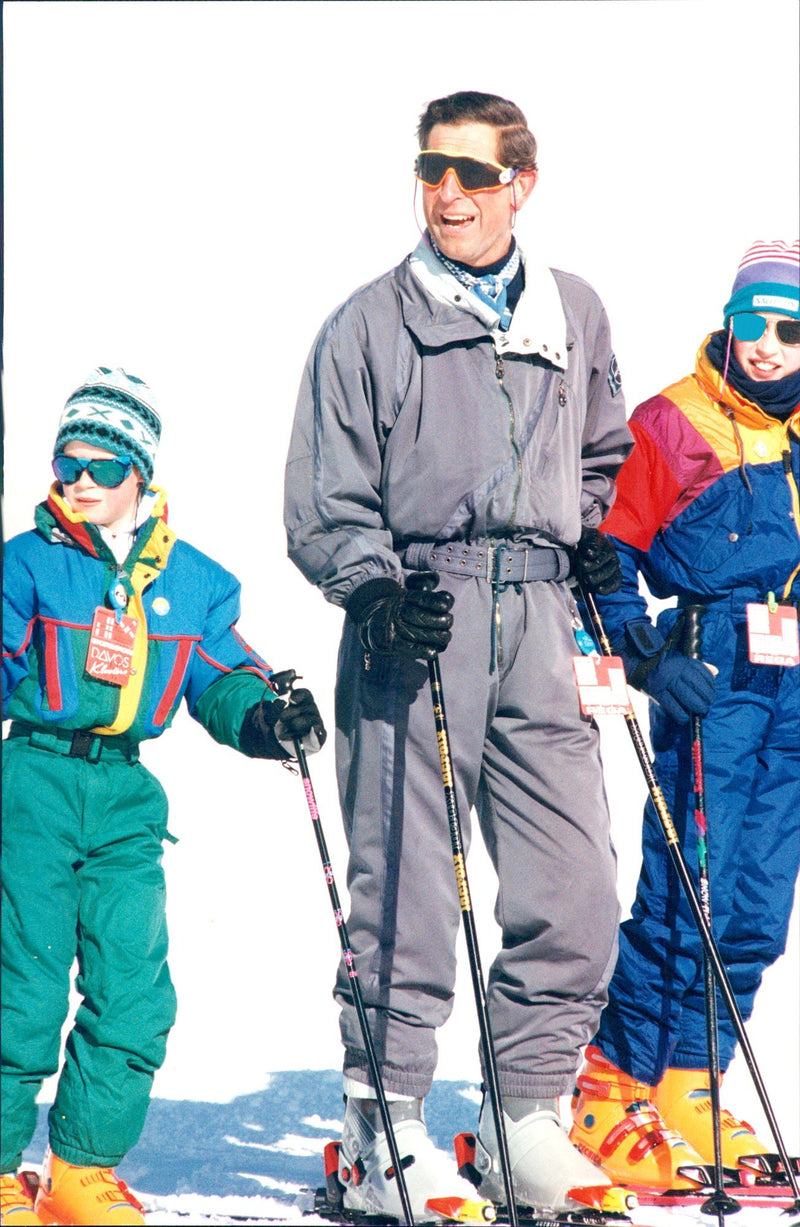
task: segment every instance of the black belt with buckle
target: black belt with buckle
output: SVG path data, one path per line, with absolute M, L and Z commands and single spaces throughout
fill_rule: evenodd
M 66 756 L 80 759 L 90 762 L 97 762 L 102 758 L 120 758 L 131 763 L 139 762 L 139 745 L 133 745 L 114 735 L 101 735 L 85 729 L 47 728 L 13 720 L 8 735 L 11 739 L 22 738 L 35 747 Z

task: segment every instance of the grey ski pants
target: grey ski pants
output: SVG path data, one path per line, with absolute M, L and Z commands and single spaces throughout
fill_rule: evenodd
M 485 580 L 440 575 L 440 584 L 455 594 L 453 639 L 440 659 L 464 844 L 468 848 L 473 806 L 499 880 L 495 910 L 503 945 L 488 974 L 488 1006 L 495 1042 L 501 1092 L 514 1096 L 551 1097 L 571 1091 L 581 1048 L 594 1033 L 616 957 L 617 923 L 616 869 L 595 724 L 580 714 L 571 661 L 577 651 L 572 631 L 572 599 L 563 582 L 526 582 L 501 592 L 503 662 L 491 671 L 492 588 Z M 341 803 L 349 846 L 350 937 L 386 1090 L 421 1096 L 428 1094 L 437 1062 L 436 1030 L 451 1014 L 460 914 L 426 664 L 373 657 L 367 670 L 355 626 L 346 618 L 340 653 L 336 705 L 337 769 Z M 346 1075 L 370 1082 L 363 1042 L 346 975 L 340 972 L 337 984 Z

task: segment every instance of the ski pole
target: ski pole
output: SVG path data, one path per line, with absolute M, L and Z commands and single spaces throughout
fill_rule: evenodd
M 414 1220 L 389 1108 L 355 964 L 355 960 L 342 910 L 305 753 L 299 738 L 293 738 L 293 745 L 302 780 L 330 899 L 339 935 L 343 959 L 350 982 L 353 999 L 364 1042 L 368 1065 L 386 1135 L 405 1221 L 408 1227 L 413 1227 Z M 298 676 L 293 669 L 271 675 L 271 681 L 279 695 L 289 693 Z
M 703 961 L 707 1045 L 709 1066 L 709 1081 L 714 1158 L 714 1177 L 715 1193 L 700 1207 L 703 1213 L 711 1214 L 716 1213 L 721 1227 L 725 1214 L 734 1213 L 741 1209 L 741 1204 L 725 1192 L 722 1156 L 720 1091 L 720 1066 L 716 988 L 712 967 L 707 953 L 704 950 Z M 691 719 L 692 756 L 694 783 L 699 892 L 702 910 L 709 929 L 713 932 L 712 923 L 708 844 L 708 828 L 704 768 L 703 724 L 701 716 L 693 715 Z M 684 624 L 683 651 L 691 659 L 702 661 L 702 619 L 706 607 L 694 603 L 683 610 Z
M 461 826 L 456 796 L 447 722 L 438 656 L 434 656 L 428 663 L 430 684 L 444 791 L 459 900 L 464 927 L 468 956 L 478 1017 L 486 1080 L 494 1122 L 510 1227 L 518 1227 L 518 1217 L 512 1182 L 510 1161 L 501 1101 L 495 1051 L 488 1014 L 485 989 L 463 847 Z
M 670 858 L 686 897 L 700 937 L 745 1059 L 795 1199 L 795 1209 L 800 1209 L 800 1189 L 746 1031 L 743 1019 L 734 995 L 715 940 L 704 914 L 699 898 L 680 847 L 678 835 L 651 762 L 640 726 L 634 712 L 629 712 L 624 717 L 667 845 Z M 592 592 L 584 592 L 583 597 L 603 653 L 607 656 L 614 655 Z
M 488 1014 L 485 989 L 464 854 L 462 831 L 456 795 L 447 721 L 438 655 L 434 655 L 428 662 L 429 677 L 444 793 L 459 900 L 464 927 L 470 969 L 478 1017 L 486 1080 L 494 1122 L 510 1227 L 518 1227 L 518 1215 L 513 1189 L 506 1133 L 501 1103 L 495 1051 Z M 410 588 L 424 589 L 430 585 L 430 580 L 424 571 L 410 574 L 406 582 Z

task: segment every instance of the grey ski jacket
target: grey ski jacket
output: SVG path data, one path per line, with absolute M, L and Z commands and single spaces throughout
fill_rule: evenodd
M 402 580 L 402 552 L 410 543 L 502 539 L 545 545 L 575 545 L 583 526 L 598 526 L 612 505 L 615 475 L 632 447 L 605 310 L 592 288 L 575 275 L 525 264 L 525 289 L 506 334 L 492 327 L 492 317 L 438 261 L 425 240 L 399 266 L 354 293 L 324 324 L 311 351 L 302 379 L 286 470 L 285 517 L 290 558 L 330 601 L 342 607 L 358 586 L 378 576 Z

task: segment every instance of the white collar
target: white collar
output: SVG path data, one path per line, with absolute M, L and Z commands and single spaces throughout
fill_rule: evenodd
M 114 532 L 104 526 L 98 526 L 100 535 L 111 551 L 118 564 L 122 565 L 130 554 L 135 538 L 137 529 L 141 527 L 151 516 L 155 502 L 158 496 L 154 490 L 148 489 L 140 499 L 136 511 L 135 522 L 128 528 L 120 529 Z
M 514 311 L 510 327 L 506 332 L 499 329 L 496 313 L 465 289 L 437 258 L 424 236 L 409 259 L 412 272 L 431 296 L 477 318 L 486 326 L 498 354 L 510 352 L 524 354 L 538 353 L 548 361 L 564 370 L 569 366 L 566 339 L 566 322 L 560 295 L 552 270 L 544 265 L 532 264 L 519 249 L 525 272 L 525 289 Z

